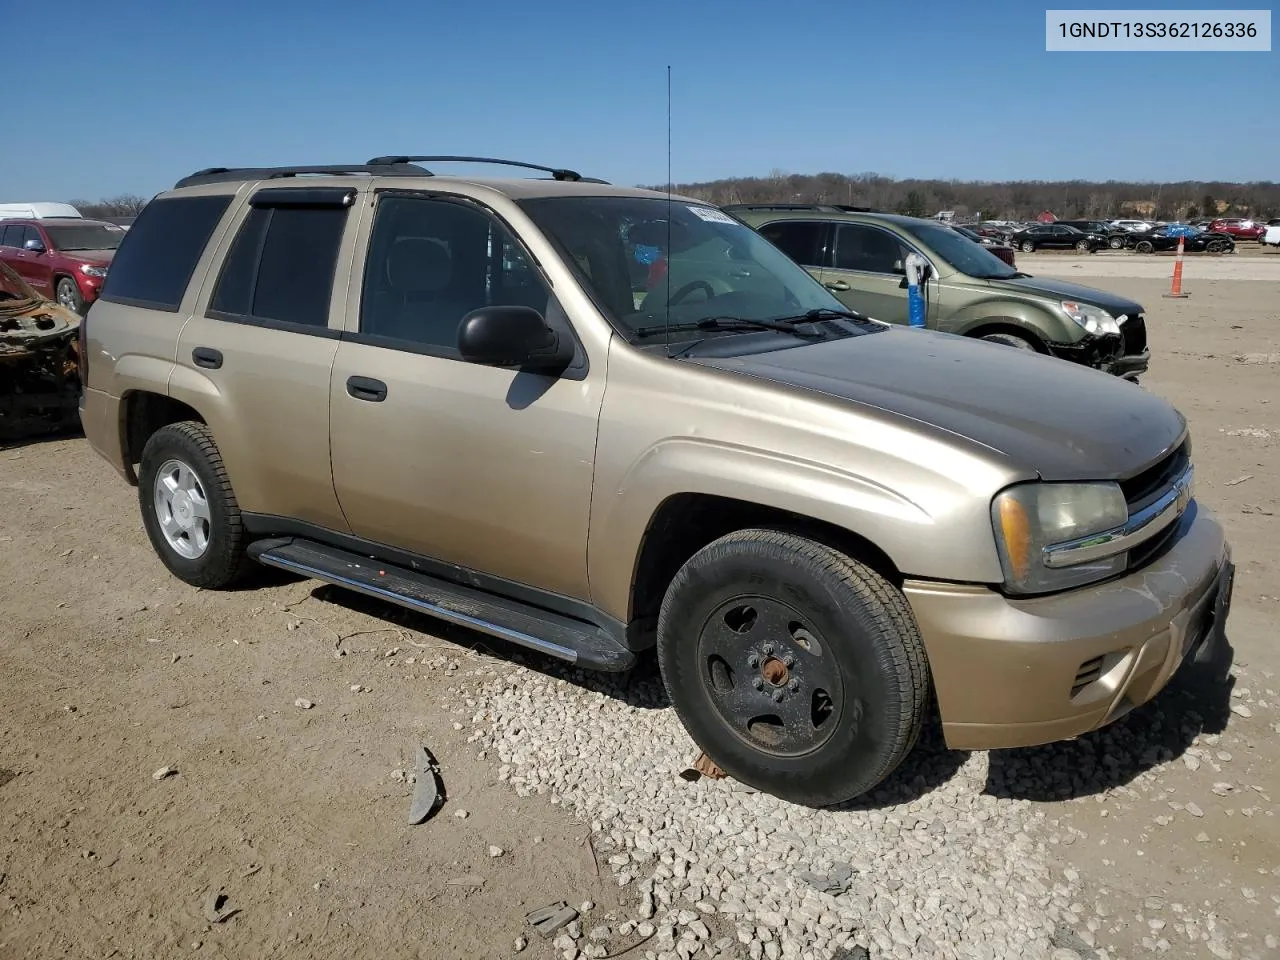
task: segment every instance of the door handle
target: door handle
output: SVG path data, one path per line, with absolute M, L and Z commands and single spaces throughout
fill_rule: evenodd
M 850 289 L 850 285 L 846 282 L 842 280 L 836 280 L 832 281 L 827 281 L 823 284 L 827 289 L 840 292 L 847 291 Z
M 348 394 L 356 399 L 372 402 L 381 402 L 386 399 L 388 392 L 387 384 L 379 380 L 360 376 L 352 376 L 347 379 L 346 384 Z
M 204 347 L 195 347 L 192 352 L 192 358 L 194 363 L 198 366 L 210 369 L 218 369 L 222 366 L 223 360 L 223 356 L 220 351 L 212 348 Z

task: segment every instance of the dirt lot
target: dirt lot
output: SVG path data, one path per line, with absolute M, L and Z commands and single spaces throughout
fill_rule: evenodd
M 475 735 L 488 708 L 483 689 L 520 683 L 509 653 L 490 653 L 473 634 L 447 632 L 304 582 L 265 575 L 260 589 L 218 595 L 189 588 L 164 573 L 141 531 L 135 493 L 73 437 L 0 450 L 0 821 L 0 958 L 227 957 L 461 958 L 511 956 L 517 935 L 530 937 L 524 956 L 547 958 L 564 954 L 526 926 L 523 914 L 550 901 L 595 902 L 581 923 L 588 930 L 610 912 L 634 920 L 636 895 L 588 838 L 609 834 L 611 821 L 583 816 L 570 788 L 550 775 L 548 790 L 513 787 L 513 767 Z M 1053 748 L 990 755 L 985 792 L 1014 797 L 1040 827 L 1034 838 L 1056 877 L 1067 877 L 1077 901 L 1062 919 L 1082 936 L 1069 956 L 1145 957 L 1280 957 L 1280 832 L 1273 799 L 1280 797 L 1280 658 L 1275 627 L 1280 605 L 1280 257 L 1243 270 L 1243 258 L 1199 261 L 1186 272 L 1190 299 L 1166 300 L 1168 262 L 1157 258 L 1018 256 L 1024 270 L 1070 276 L 1144 301 L 1155 358 L 1143 387 L 1174 400 L 1192 423 L 1199 500 L 1223 516 L 1239 566 L 1229 632 L 1237 655 L 1228 689 L 1179 684 L 1107 735 Z M 417 742 L 431 746 L 445 774 L 447 805 L 425 825 L 406 824 L 413 784 L 404 782 Z M 525 696 L 532 711 L 551 688 L 600 698 L 591 687 L 554 676 Z M 205 916 L 205 900 L 221 890 L 237 913 L 217 923 Z M 735 934 L 730 919 L 707 912 L 714 936 Z M 1101 775 L 1080 779 L 1075 764 L 1097 764 Z M 653 768 L 648 777 L 675 782 L 674 769 Z M 720 956 L 749 955 L 736 938 Z M 630 960 L 658 947 L 649 942 L 625 954 Z

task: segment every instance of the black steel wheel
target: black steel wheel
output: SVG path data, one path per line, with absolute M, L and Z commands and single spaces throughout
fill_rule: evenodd
M 714 762 L 736 779 L 793 802 L 820 807 L 847 800 L 869 791 L 897 767 L 917 740 L 930 688 L 923 643 L 904 596 L 876 572 L 824 544 L 788 533 L 756 529 L 734 532 L 701 549 L 679 570 L 664 598 L 658 625 L 658 656 L 664 682 L 681 722 Z

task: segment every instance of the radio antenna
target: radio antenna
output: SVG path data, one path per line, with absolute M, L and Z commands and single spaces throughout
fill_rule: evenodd
M 664 347 L 666 355 L 670 359 L 670 324 L 672 249 L 671 245 L 672 227 L 673 190 L 672 173 L 672 137 L 671 132 L 672 100 L 671 67 L 668 63 L 667 68 L 667 177 L 666 260 L 665 280 L 667 297 L 664 318 Z

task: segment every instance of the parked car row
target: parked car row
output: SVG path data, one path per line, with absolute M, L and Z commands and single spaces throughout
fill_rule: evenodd
M 1078 736 L 1113 722 L 1192 668 L 1225 679 L 1234 564 L 1222 524 L 1195 497 L 1188 421 L 1166 400 L 1088 366 L 1126 375 L 1147 365 L 1141 305 L 1077 285 L 1032 278 L 940 222 L 837 208 L 726 210 L 689 197 L 608 184 L 548 166 L 523 179 L 438 174 L 447 157 L 402 156 L 346 166 L 200 170 L 154 197 L 123 239 L 101 294 L 81 323 L 82 421 L 89 444 L 137 492 L 141 526 L 171 575 L 203 589 L 230 589 L 262 564 L 418 611 L 584 670 L 627 671 L 652 650 L 674 712 L 710 761 L 738 781 L 802 805 L 827 806 L 867 793 L 901 764 L 935 713 L 949 749 L 1017 748 Z M 923 258 L 931 331 L 879 321 L 904 315 L 904 258 Z

